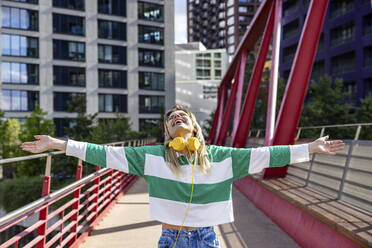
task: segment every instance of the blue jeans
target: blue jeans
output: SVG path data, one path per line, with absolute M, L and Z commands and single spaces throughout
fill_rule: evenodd
M 199 229 L 191 230 L 183 230 L 180 232 L 176 246 L 176 248 L 201 248 L 220 247 L 220 244 L 216 234 L 213 229 L 213 227 L 204 227 Z M 178 232 L 178 230 L 170 229 L 166 229 L 162 228 L 162 234 L 158 243 L 158 248 L 173 248 L 175 243 Z

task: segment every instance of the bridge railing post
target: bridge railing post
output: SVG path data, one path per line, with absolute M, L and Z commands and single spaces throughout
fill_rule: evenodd
M 347 174 L 349 167 L 352 154 L 354 146 L 356 142 L 357 141 L 351 141 L 349 149 L 347 158 L 345 164 L 343 173 L 339 188 L 338 195 L 337 199 L 340 200 L 342 196 L 344 185 Z
M 305 186 L 308 186 L 310 178 L 310 177 L 312 170 L 316 155 L 315 152 L 312 156 L 308 172 L 305 184 Z M 319 138 L 320 137 L 323 137 L 325 131 L 325 127 L 322 127 L 320 134 Z
M 74 199 L 75 201 L 72 207 L 72 211 L 76 211 L 75 212 L 71 218 L 71 221 L 76 223 L 71 227 L 70 232 L 73 233 L 74 233 L 74 237 L 70 240 L 69 245 L 69 246 L 73 244 L 76 241 L 78 233 L 77 228 L 78 230 L 78 219 L 79 213 L 80 199 L 81 189 L 79 186 L 74 192 Z M 80 158 L 78 161 L 76 172 L 76 176 L 75 180 L 77 181 L 81 179 L 82 177 L 82 172 L 83 168 L 82 165 L 82 161 Z
M 40 211 L 39 216 L 39 221 L 43 221 L 43 224 L 40 225 L 37 230 L 37 235 L 39 236 L 43 236 L 43 238 L 38 242 L 36 246 L 37 248 L 41 248 L 45 247 L 46 241 L 47 220 L 48 218 L 48 202 L 45 207 Z M 52 155 L 48 155 L 46 161 L 45 175 L 43 179 L 42 197 L 44 197 L 50 194 L 51 176 L 50 177 L 51 171 L 51 165 Z

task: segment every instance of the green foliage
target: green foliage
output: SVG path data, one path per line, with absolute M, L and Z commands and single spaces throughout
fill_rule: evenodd
M 2 156 L 3 158 L 7 158 L 16 157 L 20 155 L 20 151 L 19 147 L 21 143 L 20 137 L 21 133 L 21 126 L 17 119 L 9 119 L 2 123 L 2 135 L 3 135 L 1 144 Z M 15 164 L 5 164 L 3 167 L 3 175 L 6 177 L 13 177 L 15 172 L 16 172 L 16 168 Z
M 86 114 L 86 102 L 84 97 L 75 97 L 77 98 L 72 98 L 68 103 L 68 112 L 73 113 L 77 113 L 77 117 L 75 118 L 68 118 L 68 120 L 74 124 L 70 127 L 65 127 L 65 131 L 68 137 L 75 140 L 88 140 L 90 136 L 90 132 L 93 127 L 94 120 L 97 114 L 92 115 L 88 114 Z
M 358 110 L 358 112 L 357 112 L 360 119 L 360 123 L 371 123 L 372 121 L 372 95 L 368 95 L 367 97 L 361 100 L 361 106 Z M 362 127 L 359 139 L 370 140 L 372 140 L 372 126 L 364 126 L 366 127 Z
M 15 178 L 11 180 L 6 180 L 0 184 L 0 203 L 7 213 L 8 212 L 12 211 L 25 205 L 40 198 L 42 190 L 43 178 L 38 176 L 34 177 L 25 177 Z
M 0 140 L 3 141 L 5 137 L 4 135 L 5 131 L 5 121 L 3 120 L 4 116 L 4 112 L 0 109 Z M 2 142 L 0 144 L 0 159 L 4 158 L 3 153 L 3 145 L 6 143 Z
M 202 124 L 202 130 L 204 138 L 207 139 L 207 137 L 208 137 L 212 127 L 213 123 L 213 121 L 216 110 L 214 110 L 214 111 L 210 113 L 209 118 L 205 120 L 204 121 Z
M 311 82 L 311 86 L 308 90 L 307 99 L 303 108 L 299 126 L 315 126 L 324 125 L 345 124 L 354 123 L 357 121 L 355 111 L 353 112 L 353 106 L 347 103 L 348 93 L 343 91 L 343 84 L 342 79 L 335 79 L 333 83 L 329 76 L 326 75 L 320 78 L 318 82 L 314 81 Z M 338 138 L 349 139 L 354 137 L 355 130 L 348 128 L 331 128 L 326 130 L 325 134 L 329 134 L 333 138 Z M 305 131 L 300 137 L 310 137 L 312 138 L 319 137 L 319 130 Z
M 42 134 L 45 135 L 49 135 L 54 136 L 55 127 L 53 121 L 45 118 L 48 112 L 44 112 L 37 104 L 35 109 L 30 116 L 25 117 L 26 122 L 22 125 L 22 129 L 21 138 L 22 142 L 35 140 L 34 136 Z M 36 176 L 44 173 L 45 167 L 45 158 L 41 158 L 39 159 L 35 159 L 23 161 L 17 164 L 17 176 L 23 177 Z M 19 156 L 25 156 L 30 155 L 30 152 L 20 151 Z

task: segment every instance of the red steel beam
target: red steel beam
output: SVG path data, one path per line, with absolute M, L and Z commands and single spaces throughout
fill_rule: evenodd
M 231 117 L 234 105 L 236 101 L 236 95 L 239 83 L 243 83 L 246 62 L 247 52 L 243 52 L 241 55 L 240 59 L 239 66 L 235 72 L 234 83 L 231 88 L 230 97 L 229 95 L 228 101 L 223 114 L 223 121 L 220 130 L 219 134 L 217 137 L 217 145 L 225 145 L 225 143 L 228 131 L 230 124 Z
M 284 97 L 281 106 L 272 144 L 275 145 L 284 145 L 293 144 L 296 133 L 296 129 L 298 125 L 311 73 L 314 60 L 316 53 L 321 32 L 329 0 L 319 1 L 312 0 L 310 6 L 301 36 L 294 61 L 288 81 Z M 263 174 L 263 178 L 282 177 L 286 177 L 287 167 L 265 169 Z
M 273 33 L 274 19 L 275 9 L 273 4 L 272 6 L 270 16 L 266 24 L 265 30 L 257 58 L 251 78 L 247 91 L 237 131 L 236 131 L 239 135 L 234 136 L 232 140 L 232 146 L 241 148 L 245 146 L 248 135 L 256 101 L 262 76 L 264 66 L 268 52 L 269 47 L 271 39 Z
M 237 89 L 236 98 L 234 116 L 233 123 L 232 140 L 235 137 L 237 129 L 239 125 L 240 114 L 241 110 L 241 105 L 243 86 L 244 82 L 246 58 L 247 58 L 247 51 L 243 51 L 240 69 L 239 73 Z

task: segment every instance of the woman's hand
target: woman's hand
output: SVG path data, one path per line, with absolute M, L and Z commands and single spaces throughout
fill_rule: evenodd
M 40 153 L 45 151 L 49 149 L 57 149 L 62 151 L 66 151 L 66 146 L 67 142 L 59 139 L 53 138 L 47 135 L 37 135 L 33 136 L 37 139 L 37 141 L 29 142 L 24 142 L 21 146 L 22 150 L 28 151 L 32 153 Z
M 339 140 L 327 141 L 329 137 L 330 136 L 324 136 L 326 137 L 322 137 L 310 143 L 309 144 L 309 152 L 310 154 L 315 153 L 321 153 L 325 154 L 334 155 L 338 153 L 340 151 L 344 149 L 344 144 L 342 140 Z

